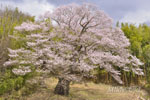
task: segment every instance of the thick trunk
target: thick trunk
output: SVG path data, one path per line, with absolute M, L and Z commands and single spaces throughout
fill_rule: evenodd
M 59 78 L 58 84 L 56 86 L 54 92 L 55 94 L 64 95 L 68 95 L 69 93 L 69 87 L 70 81 L 67 80 L 63 78 Z

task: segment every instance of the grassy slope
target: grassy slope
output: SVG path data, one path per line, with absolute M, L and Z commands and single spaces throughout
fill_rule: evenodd
M 48 87 L 48 89 L 44 89 L 37 92 L 31 95 L 27 98 L 25 99 L 28 100 L 141 100 L 143 99 L 138 99 L 138 96 L 147 94 L 144 91 L 140 90 L 141 91 L 137 90 L 128 91 L 120 92 L 109 92 L 110 88 L 112 88 L 112 86 L 108 85 L 101 84 L 87 83 L 88 86 L 86 86 L 83 84 L 72 84 L 70 90 L 70 95 L 67 97 L 57 95 L 56 96 L 53 92 L 55 85 L 56 87 L 57 80 L 55 79 L 48 79 L 45 81 Z

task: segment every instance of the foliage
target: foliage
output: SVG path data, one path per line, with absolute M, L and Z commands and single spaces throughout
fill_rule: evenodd
M 9 92 L 15 89 L 16 90 L 20 89 L 23 85 L 24 83 L 24 78 L 23 77 L 19 77 L 11 78 L 10 76 L 8 77 L 7 75 L 5 76 L 2 78 L 1 77 L 0 86 L 0 95 L 5 94 L 3 93 Z
M 18 10 L 18 8 L 13 9 L 13 8 L 6 7 L 4 8 L 0 8 L 0 95 L 1 95 L 5 93 L 10 92 L 14 90 L 17 90 L 23 87 L 25 79 L 24 77 L 17 76 L 12 73 L 12 68 L 7 68 L 3 66 L 3 63 L 9 59 L 8 54 L 7 48 L 21 48 L 19 47 L 23 46 L 23 42 L 22 42 L 18 40 L 12 39 L 8 36 L 10 35 L 14 35 L 14 28 L 15 26 L 20 24 L 24 21 L 34 21 L 34 17 L 32 17 L 29 15 L 23 13 Z
M 11 9 L 7 7 L 5 8 L 1 8 L 0 11 L 0 67 L 1 71 L 3 69 L 2 67 L 4 66 L 2 66 L 4 62 L 8 59 L 7 50 L 8 46 L 10 48 L 18 48 L 22 46 L 21 41 L 17 41 L 13 39 L 11 39 L 7 36 L 15 34 L 14 33 L 14 28 L 15 26 L 20 24 L 24 21 L 31 20 L 29 21 L 34 21 L 34 17 L 32 17 L 28 15 L 24 14 L 17 9 L 19 8 L 13 9 Z
M 149 47 L 150 39 L 150 30 L 149 26 L 148 26 L 145 24 L 137 26 L 131 24 L 131 25 L 126 24 L 128 23 L 124 24 L 122 22 L 122 29 L 127 37 L 128 37 L 131 43 L 131 47 L 130 48 L 132 52 L 133 55 L 135 55 L 144 62 L 144 64 L 143 68 L 145 72 L 146 81 L 149 82 L 150 76 L 149 78 L 150 74 L 148 73 L 150 73 L 149 58 L 150 60 L 149 55 L 150 45 Z

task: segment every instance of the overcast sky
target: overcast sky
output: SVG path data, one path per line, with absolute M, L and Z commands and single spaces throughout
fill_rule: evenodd
M 32 15 L 38 16 L 46 11 L 51 10 L 51 11 L 58 6 L 71 3 L 76 3 L 81 4 L 85 2 L 96 4 L 99 8 L 103 10 L 111 16 L 114 20 L 114 22 L 118 21 L 122 22 L 137 23 L 135 24 L 144 23 L 150 23 L 150 0 L 0 0 L 0 3 L 4 5 L 12 5 L 15 7 L 17 6 L 19 9 Z

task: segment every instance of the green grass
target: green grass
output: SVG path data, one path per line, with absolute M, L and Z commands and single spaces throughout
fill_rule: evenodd
M 47 84 L 47 88 L 49 89 L 40 89 L 35 93 L 24 99 L 27 100 L 141 100 L 137 98 L 140 96 L 146 96 L 146 92 L 143 90 L 139 90 L 123 91 L 121 92 L 117 91 L 113 92 L 109 90 L 115 87 L 112 86 L 103 84 L 101 84 L 87 83 L 87 87 L 85 84 L 71 84 L 70 87 L 70 92 L 69 96 L 63 96 L 57 95 L 53 93 L 55 87 L 57 83 L 57 80 L 55 79 L 49 79 L 45 80 L 45 82 Z M 125 90 L 127 88 L 120 87 Z

